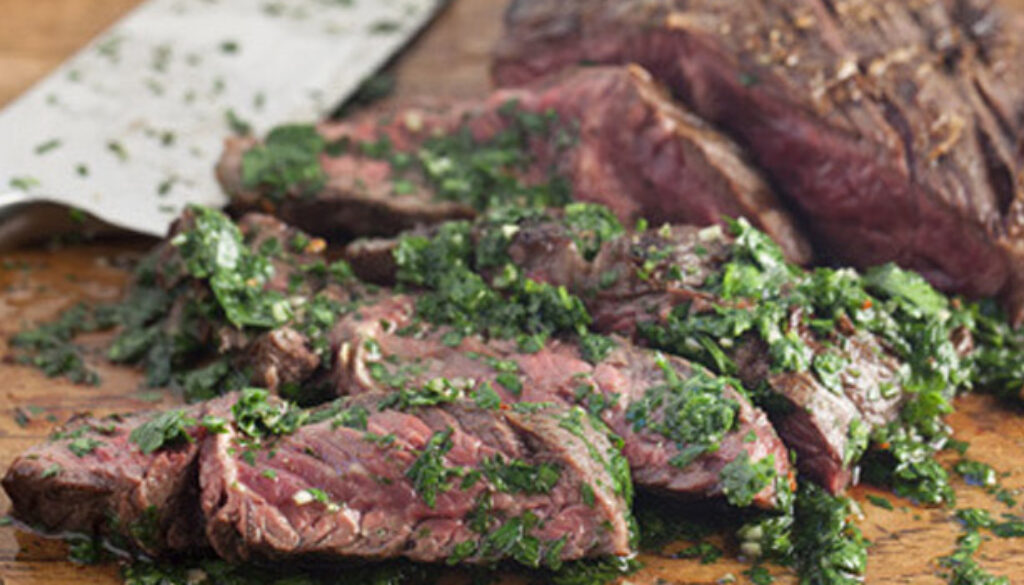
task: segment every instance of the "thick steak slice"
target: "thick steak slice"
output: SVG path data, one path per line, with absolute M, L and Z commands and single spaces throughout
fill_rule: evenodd
M 342 319 L 334 333 L 338 357 L 335 385 L 340 392 L 356 393 L 388 391 L 401 393 L 427 385 L 436 379 L 469 380 L 473 393 L 493 390 L 503 403 L 554 403 L 582 406 L 605 421 L 624 441 L 624 452 L 638 487 L 693 498 L 724 495 L 736 505 L 776 506 L 778 489 L 786 489 L 791 478 L 788 455 L 764 414 L 736 389 L 682 360 L 635 347 L 625 339 L 616 339 L 617 348 L 595 366 L 583 360 L 576 345 L 553 341 L 534 353 L 522 353 L 512 341 L 484 341 L 476 337 L 466 337 L 456 346 L 444 342 L 444 330 L 431 331 L 418 327 L 413 320 L 414 299 L 400 296 L 360 309 L 359 318 Z M 701 420 L 711 428 L 725 408 L 729 423 L 707 433 L 714 434 L 705 445 L 695 438 L 688 442 L 673 433 L 706 403 L 717 405 L 703 412 L 707 418 Z M 760 465 L 763 480 L 752 492 L 739 495 L 724 477 L 730 472 L 751 463 Z
M 508 190 L 513 201 L 529 187 L 509 188 L 511 182 L 529 186 L 567 182 L 575 199 L 601 203 L 612 209 L 622 221 L 631 224 L 641 217 L 657 222 L 681 222 L 706 225 L 742 215 L 776 239 L 793 262 L 808 263 L 812 254 L 796 222 L 737 146 L 705 122 L 677 104 L 639 66 L 580 69 L 520 89 L 499 91 L 480 104 L 460 104 L 446 109 L 422 107 L 362 116 L 343 122 L 322 124 L 318 131 L 333 144 L 346 144 L 319 156 L 327 180 L 324 187 L 313 194 L 292 192 L 283 196 L 245 184 L 241 165 L 246 151 L 259 146 L 253 139 L 229 139 L 217 173 L 237 210 L 271 210 L 286 221 L 316 234 L 387 235 L 418 225 L 472 216 L 473 208 L 491 203 L 492 193 L 468 193 L 478 201 L 453 199 L 453 182 L 465 177 L 449 177 L 452 159 L 425 158 L 420 149 L 457 137 L 483 145 L 514 144 L 487 163 L 491 171 L 507 175 L 504 185 L 469 184 L 470 189 L 486 191 Z M 516 146 L 509 136 L 525 134 L 522 145 Z M 400 161 L 409 170 L 397 170 Z
M 511 559 L 532 566 L 556 566 L 563 561 L 602 555 L 627 555 L 631 553 L 629 473 L 616 448 L 582 411 L 553 406 L 525 412 L 486 410 L 456 405 L 400 410 L 388 408 L 385 395 L 366 395 L 329 405 L 322 420 L 255 447 L 236 431 L 218 435 L 203 444 L 201 482 L 208 538 L 219 555 L 230 560 L 298 557 L 382 559 L 402 557 L 417 561 L 482 563 Z
M 111 537 L 115 543 L 152 555 L 206 549 L 202 517 L 198 504 L 198 443 L 205 434 L 198 426 L 190 429 L 192 440 L 167 449 L 145 454 L 130 438 L 131 432 L 154 417 L 157 413 L 142 413 L 123 417 L 115 416 L 100 419 L 81 417 L 72 421 L 49 442 L 34 447 L 15 459 L 3 479 L 3 487 L 12 501 L 12 514 L 18 519 L 51 532 L 93 534 Z M 230 405 L 230 398 L 186 408 L 182 416 L 196 420 L 207 414 L 223 414 Z
M 937 0 L 918 2 L 792 0 L 624 0 L 516 0 L 507 13 L 508 32 L 498 51 L 495 73 L 500 84 L 518 84 L 581 63 L 640 63 L 698 114 L 739 142 L 805 219 L 819 253 L 864 268 L 892 261 L 921 273 L 940 289 L 977 296 L 1001 295 L 1018 321 L 1024 314 L 1024 248 L 1021 231 L 1024 204 L 1020 146 L 1024 121 L 1024 89 L 1020 56 L 1021 19 L 1001 12 L 996 2 Z

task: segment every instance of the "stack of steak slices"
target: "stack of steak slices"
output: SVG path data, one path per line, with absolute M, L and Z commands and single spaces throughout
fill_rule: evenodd
M 276 380 L 279 389 L 320 387 L 345 397 L 312 410 L 302 410 L 263 391 L 248 390 L 172 411 L 77 421 L 14 461 L 3 482 L 18 519 L 47 530 L 101 535 L 123 548 L 156 556 L 212 549 L 228 560 L 296 557 L 442 560 L 482 563 L 511 558 L 527 565 L 556 567 L 564 560 L 631 553 L 629 511 L 633 477 L 640 488 L 688 499 L 721 497 L 740 507 L 786 508 L 793 479 L 787 451 L 762 411 L 753 406 L 734 381 L 617 338 L 610 354 L 588 361 L 572 336 L 550 340 L 527 351 L 514 341 L 464 335 L 454 344 L 447 328 L 426 324 L 416 315 L 415 298 L 363 283 L 325 262 L 318 242 L 268 216 L 248 215 L 239 229 L 218 212 L 192 207 L 142 267 L 125 308 L 143 299 L 160 299 L 122 332 L 116 346 L 130 347 L 128 340 L 188 337 L 217 347 L 173 356 L 185 379 L 211 376 L 210 357 L 229 363 L 236 384 Z M 313 300 L 328 294 L 328 317 L 310 326 Z M 216 372 L 213 388 L 230 388 L 229 381 Z M 139 360 L 158 349 L 140 342 Z M 522 534 L 511 544 L 504 536 Z
M 564 341 L 549 341 L 534 351 L 525 351 L 513 340 L 486 340 L 476 335 L 450 339 L 451 329 L 425 324 L 416 317 L 415 298 L 397 295 L 340 320 L 332 335 L 337 352 L 333 386 L 346 393 L 393 392 L 397 403 L 457 396 L 457 388 L 440 388 L 432 396 L 406 390 L 425 387 L 437 380 L 450 380 L 480 400 L 503 405 L 549 403 L 580 406 L 603 421 L 623 440 L 623 451 L 637 487 L 690 499 L 723 496 L 735 506 L 777 507 L 785 503 L 793 480 L 787 451 L 764 415 L 729 379 L 717 377 L 681 359 L 638 348 L 626 339 L 616 338 L 611 352 L 593 364 L 583 359 L 578 345 Z
M 774 507 L 786 501 L 776 491 L 789 492 L 792 475 L 787 451 L 765 417 L 732 382 L 711 376 L 702 368 L 635 347 L 628 339 L 618 339 L 616 352 L 595 364 L 583 360 L 577 343 L 570 339 L 549 342 L 536 354 L 526 353 L 514 342 L 470 336 L 452 348 L 442 329 L 418 336 L 411 335 L 406 326 L 426 327 L 416 315 L 414 298 L 362 283 L 350 275 L 343 281 L 319 276 L 310 268 L 324 264 L 322 254 L 309 252 L 311 239 L 275 219 L 252 213 L 241 220 L 243 257 L 266 255 L 274 266 L 261 291 L 276 298 L 279 291 L 287 292 L 293 316 L 274 324 L 238 327 L 225 317 L 217 322 L 218 355 L 232 364 L 242 379 L 219 382 L 249 383 L 273 389 L 299 388 L 317 396 L 349 395 L 370 391 L 400 391 L 405 385 L 422 386 L 435 379 L 489 380 L 500 373 L 486 364 L 500 362 L 522 373 L 522 394 L 491 383 L 503 403 L 554 403 L 585 406 L 625 439 L 624 450 L 638 486 L 690 498 L 725 496 L 740 506 Z M 212 296 L 212 279 L 174 268 L 197 256 L 187 242 L 210 241 L 211 235 L 227 230 L 222 214 L 196 209 L 188 211 L 157 254 L 185 282 L 162 280 L 172 290 L 188 290 L 176 298 L 176 305 L 189 306 Z M 742 495 L 729 497 L 722 476 L 723 470 L 738 475 L 756 465 L 757 490 L 744 486 Z M 334 299 L 319 327 L 307 327 L 313 298 Z M 363 268 L 382 260 L 385 274 L 393 269 L 389 242 Z M 180 311 L 175 311 L 150 327 L 177 330 Z M 381 368 L 401 370 L 382 383 L 366 373 L 371 366 L 380 376 Z M 386 347 L 389 362 L 383 362 L 366 347 Z M 630 413 L 647 408 L 644 420 Z M 507 372 L 500 379 L 520 377 Z M 674 419 L 663 421 L 666 409 Z
M 77 421 L 55 439 L 24 454 L 13 463 L 3 481 L 18 519 L 50 530 L 103 535 L 118 545 L 152 554 L 210 549 L 226 559 L 273 558 L 349 558 L 486 563 L 512 559 L 529 566 L 557 568 L 564 561 L 603 555 L 625 556 L 631 553 L 630 501 L 632 488 L 617 448 L 608 439 L 607 430 L 577 409 L 553 406 L 503 411 L 451 404 L 421 407 L 387 405 L 387 396 L 370 394 L 338 401 L 312 411 L 297 410 L 259 390 L 248 390 L 181 410 Z
M 731 2 L 678 0 L 517 0 L 508 8 L 506 36 L 498 47 L 494 71 L 499 85 L 519 85 L 582 63 L 636 63 L 646 68 L 693 111 L 737 141 L 779 190 L 779 196 L 803 217 L 818 255 L 864 269 L 890 261 L 917 271 L 942 290 L 978 296 L 1001 296 L 1018 322 L 1024 314 L 1024 246 L 1021 241 L 1022 192 L 1021 146 L 1024 142 L 1024 66 L 1020 56 L 1024 19 L 992 1 L 962 0 L 832 2 L 827 0 L 748 0 Z
M 908 395 L 902 390 L 908 367 L 890 341 L 873 332 L 865 323 L 884 320 L 852 272 L 824 270 L 808 274 L 786 263 L 778 249 L 764 236 L 742 223 L 734 226 L 737 236 L 716 227 L 669 226 L 633 233 L 612 229 L 600 235 L 596 220 L 582 221 L 589 214 L 585 206 L 571 206 L 564 212 L 519 214 L 526 219 L 504 223 L 485 218 L 475 224 L 473 237 L 480 243 L 501 240 L 507 260 L 527 279 L 565 287 L 585 302 L 595 331 L 616 335 L 698 361 L 722 375 L 735 375 L 768 413 L 777 432 L 795 454 L 800 471 L 835 494 L 840 492 L 854 480 L 856 465 L 873 430 L 897 420 Z M 353 242 L 347 253 L 355 271 L 386 281 L 395 279 L 394 240 Z
M 410 107 L 321 124 L 315 133 L 295 127 L 280 127 L 261 142 L 249 137 L 229 139 L 216 172 L 236 211 L 269 211 L 295 226 L 324 237 L 386 235 L 447 219 L 466 218 L 496 204 L 548 206 L 565 204 L 570 198 L 604 204 L 628 225 L 644 217 L 652 221 L 709 225 L 730 217 L 745 217 L 780 243 L 791 261 L 803 264 L 811 260 L 811 251 L 796 221 L 734 143 L 677 103 L 639 67 L 604 67 L 573 70 L 519 89 L 501 90 L 479 103 Z

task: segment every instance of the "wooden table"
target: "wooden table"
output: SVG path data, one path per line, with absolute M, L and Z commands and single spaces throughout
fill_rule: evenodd
M 0 270 L 0 355 L 7 355 L 7 338 L 28 322 L 45 319 L 78 300 L 116 300 L 127 275 L 118 265 L 145 250 L 150 241 L 130 239 L 22 251 L 3 255 Z M 137 373 L 121 368 L 99 367 L 105 383 L 99 387 L 79 387 L 61 380 L 50 380 L 32 369 L 0 362 L 0 469 L 4 469 L 15 455 L 33 443 L 44 440 L 56 422 L 85 409 L 101 414 L 174 404 L 174 397 L 142 388 Z M 0 104 L 5 104 L 134 4 L 136 0 L 3 0 L 0 24 Z M 424 95 L 466 97 L 486 93 L 489 49 L 500 30 L 500 16 L 505 0 L 457 0 L 393 67 L 399 81 L 396 98 Z M 858 523 L 872 542 L 867 583 L 942 584 L 934 558 L 952 551 L 959 528 L 944 509 L 923 509 L 871 488 L 859 487 L 852 492 L 864 511 Z M 1001 480 L 1008 489 L 1024 488 L 1024 419 L 982 396 L 960 399 L 957 413 L 950 418 L 959 439 L 971 441 L 970 457 L 991 464 L 1006 475 Z M 47 541 L 10 527 L 0 528 L 0 585 L 69 585 L 73 583 L 118 584 L 116 566 L 79 567 L 66 562 L 66 550 L 61 542 Z M 741 572 L 749 566 L 732 558 L 705 567 L 696 562 L 645 555 L 646 569 L 628 580 L 636 584 L 713 584 L 731 573 L 738 583 L 749 582 Z M 984 545 L 978 559 L 995 573 L 1009 575 L 1013 583 L 1024 583 L 1024 557 L 1020 541 L 997 539 Z M 958 483 L 959 505 L 985 507 L 997 512 L 1008 511 L 983 491 Z M 884 496 L 896 505 L 892 511 L 868 503 L 867 494 Z M 776 569 L 781 585 L 796 583 L 794 577 Z M 8 508 L 6 497 L 0 493 L 0 511 Z

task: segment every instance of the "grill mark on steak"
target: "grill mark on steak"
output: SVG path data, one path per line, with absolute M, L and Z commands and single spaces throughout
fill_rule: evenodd
M 638 487 L 691 498 L 723 495 L 720 473 L 725 466 L 745 455 L 753 462 L 772 456 L 776 475 L 785 486 L 791 475 L 787 452 L 761 411 L 750 404 L 747 398 L 732 388 L 725 389 L 725 396 L 737 404 L 736 426 L 720 440 L 719 447 L 681 468 L 671 462 L 680 452 L 673 442 L 644 426 L 635 426 L 626 414 L 632 404 L 641 399 L 647 390 L 666 381 L 655 352 L 639 349 L 621 337 L 612 353 L 594 367 L 581 359 L 577 347 L 554 340 L 534 354 L 521 353 L 514 342 L 465 337 L 456 348 L 443 343 L 444 330 L 409 332 L 407 328 L 416 329 L 414 298 L 398 296 L 360 310 L 360 318 L 343 319 L 335 331 L 334 342 L 338 357 L 334 386 L 343 393 L 394 392 L 407 387 L 415 388 L 437 378 L 472 380 L 475 389 L 488 382 L 505 403 L 526 403 L 551 402 L 589 407 L 624 440 L 624 452 Z M 518 392 L 502 385 L 495 362 L 511 364 L 522 387 Z M 755 505 L 769 508 L 777 504 L 777 485 L 773 481 L 756 496 Z M 683 380 L 692 376 L 697 368 L 680 359 L 669 357 L 666 362 Z
M 498 91 L 480 104 L 457 104 L 447 109 L 416 107 L 321 125 L 320 132 L 329 140 L 348 139 L 351 144 L 371 143 L 386 135 L 396 152 L 411 154 L 437 135 L 469 131 L 478 142 L 486 142 L 510 127 L 512 121 L 501 113 L 506 104 L 515 100 L 521 110 L 537 114 L 552 111 L 558 114 L 557 126 L 545 136 L 533 136 L 527 149 L 528 167 L 513 171 L 518 180 L 531 185 L 547 179 L 552 169 L 571 184 L 573 198 L 605 204 L 630 225 L 642 216 L 656 222 L 684 222 L 706 225 L 742 215 L 774 237 L 794 262 L 807 263 L 812 255 L 798 222 L 738 147 L 710 125 L 680 106 L 638 66 L 577 69 L 523 88 Z M 258 143 L 250 139 L 230 139 L 217 171 L 235 210 L 270 210 L 290 223 L 320 235 L 390 235 L 409 228 L 472 215 L 472 209 L 436 198 L 437 189 L 420 173 L 398 173 L 385 162 L 351 150 L 338 156 L 321 155 L 321 164 L 328 177 L 327 187 L 312 197 L 289 195 L 280 204 L 242 184 L 240 164 L 245 151 Z M 410 195 L 394 195 L 397 180 L 416 186 Z M 573 144 L 558 144 L 561 135 L 574 136 Z
M 1021 137 L 1019 121 L 1009 134 L 998 128 L 1001 119 L 1014 119 L 1021 110 L 1019 43 L 1022 19 L 996 19 L 994 3 L 927 2 L 897 5 L 880 1 L 855 3 L 714 2 L 573 0 L 556 4 L 530 0 L 516 0 L 506 15 L 507 33 L 498 50 L 494 76 L 504 85 L 521 84 L 584 59 L 599 63 L 638 62 L 671 87 L 695 112 L 721 127 L 743 146 L 806 220 L 821 254 L 862 268 L 890 261 L 921 272 L 940 289 L 977 296 L 1000 295 L 1017 320 L 1022 316 L 1020 248 L 1003 227 L 1007 200 L 1021 200 L 1020 167 L 1011 156 Z M 1002 178 L 994 181 L 988 169 L 1006 168 L 1013 178 L 1009 199 Z M 897 145 L 888 124 L 903 134 L 901 158 L 890 159 Z M 975 137 L 981 128 L 995 147 L 988 150 Z M 974 35 L 970 22 L 988 22 Z M 953 63 L 945 57 L 952 51 L 960 55 Z M 985 104 L 986 99 L 999 103 L 995 111 Z

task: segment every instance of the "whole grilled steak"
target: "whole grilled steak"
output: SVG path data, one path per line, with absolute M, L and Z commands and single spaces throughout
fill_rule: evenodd
M 466 337 L 456 344 L 446 339 L 444 329 L 434 330 L 415 321 L 414 298 L 398 296 L 360 309 L 358 316 L 342 319 L 333 334 L 338 357 L 334 386 L 343 393 L 393 392 L 397 401 L 410 400 L 406 387 L 419 388 L 436 379 L 460 380 L 469 394 L 507 404 L 550 403 L 581 406 L 605 421 L 623 440 L 623 449 L 637 487 L 692 498 L 723 496 L 736 505 L 777 506 L 780 489 L 787 490 L 791 476 L 788 454 L 764 415 L 725 379 L 716 378 L 680 359 L 637 348 L 625 339 L 615 339 L 616 349 L 594 365 L 584 360 L 576 344 L 550 341 L 534 353 L 522 352 L 515 342 Z M 738 476 L 750 477 L 749 483 L 735 482 Z
M 379 559 L 404 557 L 420 561 L 492 562 L 511 559 L 530 566 L 557 567 L 562 561 L 604 555 L 631 554 L 631 485 L 627 466 L 603 426 L 580 410 L 548 405 L 524 410 L 498 410 L 445 403 L 419 406 L 393 404 L 388 395 L 362 395 L 304 412 L 260 391 L 248 390 L 184 409 L 100 420 L 82 419 L 69 426 L 59 438 L 30 450 L 14 462 L 3 482 L 18 518 L 48 530 L 101 535 L 152 555 L 211 548 L 226 559 L 270 558 Z
M 831 2 L 826 0 L 746 0 L 729 2 L 680 0 L 571 0 L 564 2 L 516 0 L 507 12 L 507 33 L 498 50 L 494 74 L 501 85 L 516 85 L 582 63 L 640 63 L 698 114 L 738 141 L 805 219 L 818 253 L 863 268 L 891 261 L 919 272 L 940 289 L 977 296 L 1001 296 L 1018 322 L 1024 314 L 1024 246 L 1021 239 L 1022 198 L 1021 149 L 1024 121 L 1024 64 L 1019 57 L 1023 27 L 1015 16 L 1001 12 L 996 2 L 965 0 Z
M 314 184 L 300 182 L 283 191 L 277 172 L 260 173 L 260 156 L 270 157 L 284 139 L 271 135 L 265 146 L 250 138 L 229 140 L 217 173 L 236 210 L 270 210 L 286 221 L 316 234 L 387 235 L 422 224 L 470 216 L 477 210 L 499 203 L 560 204 L 570 198 L 601 203 L 611 208 L 622 221 L 632 224 L 639 218 L 706 225 L 742 215 L 777 239 L 793 262 L 806 263 L 812 254 L 796 222 L 734 143 L 674 101 L 638 66 L 578 69 L 521 89 L 498 91 L 482 103 L 406 109 L 320 125 L 322 153 L 314 149 L 311 173 L 324 175 Z

